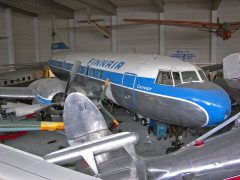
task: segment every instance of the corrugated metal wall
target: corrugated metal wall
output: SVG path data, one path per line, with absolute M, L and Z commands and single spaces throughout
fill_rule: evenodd
M 165 26 L 165 55 L 171 55 L 176 50 L 190 50 L 198 56 L 196 63 L 211 63 L 211 33 L 198 30 L 199 29 L 183 28 Z M 118 52 L 156 53 L 159 54 L 160 45 L 159 40 L 160 33 L 158 25 L 146 25 L 145 26 L 122 28 L 117 28 L 117 40 Z M 165 9 L 165 14 L 164 12 L 165 19 L 182 20 L 187 20 L 211 22 L 211 8 L 212 4 L 211 1 L 190 1 L 184 2 L 166 1 L 164 9 Z M 76 49 L 84 51 L 111 51 L 111 40 L 107 40 L 103 38 L 95 31 L 76 31 Z M 122 18 L 129 18 L 159 19 L 159 13 L 156 13 L 152 7 L 143 5 L 145 6 L 125 6 L 117 8 L 117 23 L 119 24 L 123 23 Z M 240 48 L 239 37 L 240 39 L 240 30 L 233 34 L 232 39 L 224 41 L 220 38 L 217 39 L 217 62 L 221 62 L 224 57 L 229 54 L 234 52 L 238 52 Z M 229 0 L 227 1 L 222 1 L 218 11 L 218 15 L 221 21 L 240 21 L 240 13 L 239 9 L 240 5 L 240 1 L 234 0 Z M 84 12 L 75 12 L 75 19 L 82 19 L 86 16 Z M 105 24 L 109 24 L 107 20 Z
M 15 56 L 15 60 L 16 64 L 23 63 L 30 63 L 35 62 L 35 56 L 34 37 L 34 32 L 33 17 L 31 16 L 25 15 L 17 12 L 13 12 L 12 14 L 13 18 L 13 32 L 14 40 Z
M 1 39 L 3 40 L 0 40 L 0 64 L 4 64 L 8 63 L 8 56 L 7 41 L 9 40 L 5 39 Z M 6 37 L 5 19 L 4 10 L 3 8 L 0 8 L 0 28 L 1 26 L 0 31 L 0 37 Z

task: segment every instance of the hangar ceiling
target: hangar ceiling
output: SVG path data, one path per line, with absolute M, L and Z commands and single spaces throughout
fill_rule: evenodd
M 189 3 L 193 2 L 193 0 L 181 0 L 181 2 L 178 0 L 100 0 L 102 1 L 94 0 L 54 0 L 54 1 L 74 10 L 82 10 L 88 8 L 86 7 L 91 7 L 99 10 L 103 13 L 112 15 L 116 14 L 116 8 L 122 6 L 134 6 L 151 5 L 155 7 L 156 11 L 161 12 L 165 11 L 164 10 L 164 4 L 173 3 L 178 3 L 189 2 Z M 219 6 L 220 5 L 222 0 L 211 0 L 212 2 L 212 7 L 209 7 L 213 10 L 216 10 Z M 196 2 L 209 2 L 209 0 L 194 0 L 195 3 Z

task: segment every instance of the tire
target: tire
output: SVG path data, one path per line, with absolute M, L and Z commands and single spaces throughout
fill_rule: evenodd
M 141 124 L 142 126 L 146 126 L 147 124 L 147 120 L 144 118 L 141 119 Z
M 133 121 L 138 122 L 139 120 L 138 116 L 136 115 L 137 114 L 133 115 Z
M 169 154 L 175 151 L 175 148 L 173 147 L 169 147 L 168 149 L 167 147 L 166 154 Z

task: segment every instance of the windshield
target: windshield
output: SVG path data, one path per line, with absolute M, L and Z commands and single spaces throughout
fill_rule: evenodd
M 198 72 L 203 81 L 208 81 L 208 80 L 205 74 L 202 70 L 198 70 Z
M 184 71 L 186 72 L 181 72 L 182 76 L 183 83 L 184 82 L 186 82 L 199 81 L 198 77 L 195 71 Z
M 175 84 L 176 85 L 177 85 L 181 84 L 181 80 L 179 72 L 173 72 L 173 77 Z

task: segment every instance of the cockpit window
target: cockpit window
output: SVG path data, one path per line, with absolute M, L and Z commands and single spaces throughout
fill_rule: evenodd
M 158 84 L 173 85 L 171 73 L 170 71 L 159 71 L 156 82 Z
M 208 81 L 208 80 L 205 74 L 202 70 L 198 70 L 198 72 L 200 76 L 203 81 Z
M 184 71 L 186 72 L 181 72 L 182 76 L 183 83 L 184 82 L 200 81 L 199 80 L 199 79 L 195 71 Z
M 179 72 L 173 72 L 173 77 L 175 84 L 176 85 L 177 85 L 181 84 L 181 80 Z

